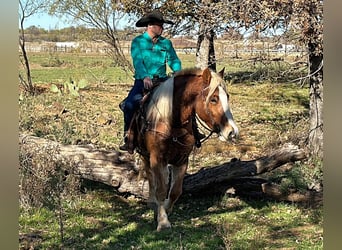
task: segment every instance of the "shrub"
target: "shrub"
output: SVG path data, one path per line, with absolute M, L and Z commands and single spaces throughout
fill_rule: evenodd
M 33 151 L 27 152 L 24 147 L 20 147 L 19 156 L 20 165 L 19 168 L 19 201 L 22 208 L 28 209 L 32 207 L 39 208 L 44 206 L 53 209 L 58 208 L 60 199 L 61 199 L 75 195 L 79 189 L 80 183 L 79 178 L 75 166 L 72 162 L 66 163 L 57 160 L 59 151 L 58 146 L 48 145 L 43 150 L 40 148 Z

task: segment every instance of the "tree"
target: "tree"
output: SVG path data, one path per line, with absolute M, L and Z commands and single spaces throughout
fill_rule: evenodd
M 160 9 L 164 16 L 175 22 L 175 26 L 171 27 L 170 34 L 189 35 L 189 33 L 195 34 L 197 37 L 196 60 L 196 67 L 203 68 L 209 67 L 216 72 L 216 63 L 214 41 L 217 31 L 226 29 L 227 25 L 224 21 L 227 17 L 227 13 L 225 11 L 225 5 L 224 1 L 210 0 L 171 1 L 160 1 L 146 0 L 142 1 L 134 0 L 122 0 L 122 10 L 135 16 L 141 16 L 147 12 L 157 8 Z
M 258 1 L 250 0 L 229 0 L 227 7 L 229 8 L 228 12 L 232 14 L 231 18 L 236 22 L 248 28 L 253 28 L 262 31 L 272 28 L 283 30 L 291 29 L 297 34 L 299 42 L 307 46 L 309 67 L 307 78 L 309 79 L 310 97 L 310 126 L 308 138 L 308 143 L 312 156 L 322 159 L 323 155 L 323 0 L 262 0 Z
M 111 45 L 111 49 L 110 54 L 117 65 L 129 71 L 133 71 L 132 64 L 127 59 L 121 49 L 118 37 L 117 22 L 121 20 L 123 16 L 123 12 L 120 12 L 121 5 L 117 2 L 109 0 L 50 0 L 50 13 L 61 16 L 66 15 L 71 16 L 75 20 L 89 27 L 95 28 L 102 33 L 105 42 Z
M 34 0 L 19 0 L 19 20 L 20 28 L 19 45 L 21 52 L 20 60 L 24 68 L 25 72 L 25 77 L 19 71 L 19 82 L 24 87 L 24 91 L 32 95 L 36 92 L 35 91 L 32 80 L 30 67 L 29 60 L 26 50 L 25 45 L 26 40 L 25 36 L 24 23 L 26 19 L 33 15 L 38 13 L 44 9 L 45 5 L 45 1 L 41 0 L 38 1 Z
M 225 7 L 225 3 L 217 0 L 169 1 L 163 1 L 145 0 L 141 1 L 135 0 L 123 0 L 119 1 L 101 0 L 102 1 L 90 0 L 85 1 L 77 0 L 51 0 L 51 6 L 50 13 L 56 14 L 58 13 L 71 16 L 76 20 L 80 21 L 86 25 L 100 29 L 107 38 L 107 42 L 111 43 L 113 50 L 113 57 L 119 66 L 132 68 L 121 51 L 117 31 L 115 25 L 116 21 L 122 20 L 122 13 L 127 13 L 132 17 L 141 16 L 152 10 L 157 8 L 161 10 L 165 16 L 177 23 L 171 30 L 170 34 L 187 34 L 191 32 L 195 33 L 198 38 L 196 54 L 196 66 L 202 68 L 208 67 L 216 71 L 216 64 L 214 44 L 216 33 L 219 29 L 225 29 L 227 25 L 223 21 L 227 19 L 227 13 L 224 11 Z
M 305 15 L 306 19 L 304 23 L 303 39 L 307 44 L 309 55 L 309 67 L 310 101 L 310 120 L 309 145 L 313 155 L 322 159 L 323 155 L 323 22 L 323 1 L 310 1 L 307 5 L 305 9 L 306 10 Z

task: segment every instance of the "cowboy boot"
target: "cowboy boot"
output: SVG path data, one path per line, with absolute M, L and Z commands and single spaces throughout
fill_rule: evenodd
M 123 151 L 128 151 L 128 137 L 126 131 L 124 133 L 124 144 L 119 146 L 119 149 Z
M 119 145 L 119 149 L 123 151 L 127 151 L 128 153 L 133 154 L 134 152 L 134 134 L 132 130 L 130 129 L 124 133 L 124 144 L 120 146 Z

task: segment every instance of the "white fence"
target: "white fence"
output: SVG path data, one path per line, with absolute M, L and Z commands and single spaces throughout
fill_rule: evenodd
M 290 44 L 286 45 L 283 44 L 273 45 L 267 43 L 259 44 L 248 43 L 250 44 L 222 42 L 217 42 L 215 45 L 215 53 L 217 57 L 226 56 L 234 58 L 262 56 L 272 57 L 275 55 L 279 56 L 280 55 L 284 56 L 291 55 L 302 56 L 305 51 L 304 49 Z M 34 43 L 26 42 L 26 52 L 52 52 L 71 53 L 75 52 L 84 53 L 91 53 L 106 54 L 110 49 L 110 45 L 104 42 L 48 42 Z M 177 53 L 190 54 L 196 54 L 196 47 L 192 46 L 179 46 L 175 48 Z M 128 42 L 122 45 L 122 53 L 129 55 L 130 53 L 130 43 Z

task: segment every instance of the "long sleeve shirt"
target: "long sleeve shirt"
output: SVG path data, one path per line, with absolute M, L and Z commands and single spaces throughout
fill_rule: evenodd
M 161 78 L 167 77 L 166 70 L 166 65 L 168 65 L 172 70 L 174 72 L 181 70 L 181 62 L 176 53 L 170 40 L 161 36 L 158 39 L 156 43 L 152 43 L 152 38 L 146 32 L 134 38 L 131 44 L 131 54 L 135 71 L 134 79 L 143 79 L 148 76 L 152 79 L 154 75 L 158 75 L 160 79 Z

